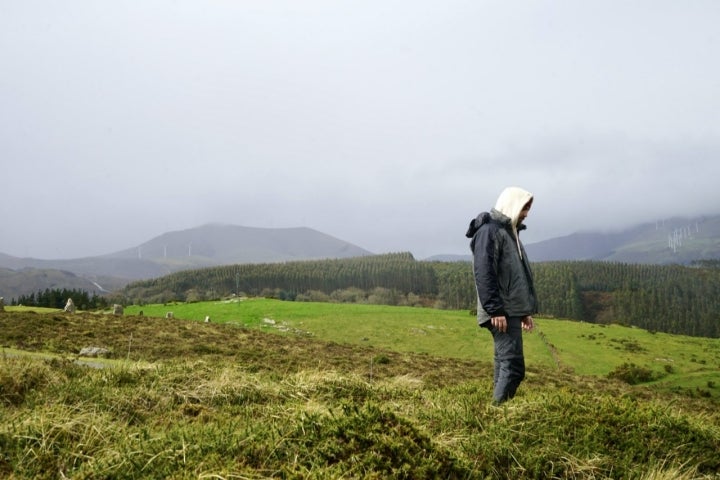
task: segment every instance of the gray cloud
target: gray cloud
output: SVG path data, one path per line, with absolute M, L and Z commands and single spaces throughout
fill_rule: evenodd
M 537 195 L 525 242 L 586 229 L 610 229 L 673 215 L 716 213 L 719 198 L 714 187 L 720 143 L 720 73 L 715 59 L 720 57 L 720 6 L 716 1 L 559 2 L 448 2 L 220 1 L 160 0 L 140 3 L 79 1 L 65 4 L 39 0 L 0 5 L 0 160 L 2 168 L 0 253 L 50 258 L 96 255 L 132 246 L 164 232 L 214 222 L 270 227 L 309 226 L 377 252 L 409 250 L 419 257 L 440 253 L 466 253 L 463 232 L 470 217 L 491 206 L 504 185 L 522 185 Z

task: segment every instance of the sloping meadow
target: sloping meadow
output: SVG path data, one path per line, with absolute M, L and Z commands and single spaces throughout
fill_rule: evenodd
M 0 477 L 13 479 L 260 478 L 324 479 L 329 478 L 715 478 L 720 467 L 720 430 L 716 405 L 707 400 L 665 395 L 602 379 L 531 368 L 519 396 L 502 409 L 490 406 L 490 364 L 325 342 L 301 336 L 283 336 L 237 326 L 159 318 L 7 312 L 0 314 L 0 339 L 4 350 L 0 358 Z M 88 364 L 77 362 L 80 347 L 101 340 L 113 357 Z

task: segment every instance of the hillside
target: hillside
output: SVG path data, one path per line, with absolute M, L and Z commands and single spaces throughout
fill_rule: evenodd
M 45 260 L 29 258 L 18 258 L 0 253 L 0 268 L 11 269 L 14 273 L 0 276 L 0 295 L 8 299 L 54 287 L 83 288 L 98 293 L 115 290 L 134 280 L 153 278 L 184 270 L 220 265 L 352 257 L 370 255 L 368 251 L 347 242 L 308 228 L 259 228 L 213 224 L 185 230 L 166 233 L 134 247 L 100 256 L 65 260 Z M 58 271 L 65 272 L 65 283 L 57 283 L 61 277 Z
M 123 287 L 128 282 L 109 277 L 84 277 L 65 270 L 24 268 L 20 270 L 14 270 L 6 268 L 0 268 L 0 297 L 4 298 L 6 303 L 21 296 L 49 289 L 61 289 L 84 291 L 100 295 Z
M 207 265 L 217 265 L 247 263 L 259 263 L 332 258 L 343 258 L 370 255 L 368 251 L 347 242 L 309 228 L 261 228 L 219 224 L 209 224 L 200 227 L 163 234 L 135 247 L 104 256 L 113 259 L 143 259 L 167 266 L 170 270 Z
M 696 260 L 720 258 L 720 215 L 686 218 L 672 218 L 643 224 L 624 230 L 613 232 L 581 232 L 526 245 L 529 257 L 535 262 L 562 260 L 591 260 L 647 264 L 688 264 Z
M 696 260 L 720 258 L 720 215 L 709 215 L 698 217 L 679 217 L 651 222 L 616 231 L 585 231 L 532 243 L 524 243 L 529 257 L 534 262 L 590 260 L 644 264 L 689 264 Z M 427 258 L 428 261 L 458 261 L 471 262 L 473 257 L 469 254 L 437 255 Z
M 342 259 L 214 267 L 178 272 L 156 279 L 134 282 L 111 295 L 112 301 L 124 304 L 165 303 L 175 301 L 194 301 L 215 299 L 243 293 L 253 296 L 272 296 L 283 299 L 380 303 L 395 305 L 419 305 L 472 310 L 476 309 L 477 295 L 470 265 L 463 262 L 438 262 L 416 261 L 409 252 Z M 720 269 L 672 265 L 653 265 L 580 261 L 576 262 L 541 262 L 533 266 L 540 313 L 561 318 L 572 318 L 595 323 L 621 323 L 669 333 L 680 333 L 697 336 L 720 337 Z
M 288 478 L 307 479 L 334 478 L 426 478 L 603 479 L 620 478 L 689 480 L 714 477 L 720 469 L 717 400 L 684 393 L 662 392 L 600 377 L 576 375 L 563 368 L 536 364 L 534 352 L 529 352 L 528 377 L 515 399 L 503 409 L 490 406 L 492 368 L 488 359 L 460 359 L 449 353 L 441 355 L 324 341 L 298 330 L 263 332 L 262 322 L 256 327 L 143 316 L 10 312 L 0 313 L 0 393 L 1 476 L 16 479 L 95 478 Z M 385 324 L 394 329 L 408 323 L 405 317 L 383 318 L 383 324 L 358 311 L 345 325 L 368 325 L 379 339 Z M 433 333 L 468 341 L 468 335 L 455 329 L 459 321 L 435 319 Z M 109 358 L 78 357 L 79 349 L 90 345 L 108 348 Z M 418 339 L 418 328 L 406 329 L 405 337 Z M 579 349 L 592 342 L 589 331 L 579 343 Z M 357 342 L 357 329 L 345 331 Z M 333 323 L 331 316 L 314 325 Z M 425 317 L 421 329 L 430 330 Z M 557 339 L 548 332 L 549 343 Z
M 307 228 L 257 228 L 229 225 L 212 224 L 190 229 L 166 233 L 133 247 L 101 256 L 67 260 L 46 260 L 14 257 L 0 253 L 0 268 L 15 270 L 14 274 L 0 275 L 0 295 L 8 299 L 58 285 L 68 288 L 84 288 L 72 275 L 81 278 L 90 292 L 114 291 L 136 280 L 157 278 L 176 272 L 224 265 L 274 263 L 301 260 L 346 258 L 367 256 L 371 253 L 353 244 Z M 592 260 L 647 264 L 688 264 L 696 260 L 720 258 L 720 214 L 693 218 L 677 218 L 640 225 L 617 232 L 582 232 L 526 245 L 531 260 L 536 263 L 558 260 Z M 470 262 L 470 255 L 438 255 L 425 259 L 429 261 Z M 58 284 L 42 280 L 44 276 L 60 278 L 57 271 L 66 272 L 67 282 Z

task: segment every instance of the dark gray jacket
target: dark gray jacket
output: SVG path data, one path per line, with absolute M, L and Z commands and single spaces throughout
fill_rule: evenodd
M 509 317 L 533 315 L 538 311 L 532 273 L 524 248 L 513 232 L 510 218 L 493 208 L 490 212 L 483 212 L 470 222 L 466 237 L 471 238 L 470 247 L 473 253 L 473 269 L 478 298 L 478 322 L 482 324 L 489 321 L 491 317 L 503 315 Z M 518 230 L 525 229 L 524 225 L 520 224 Z

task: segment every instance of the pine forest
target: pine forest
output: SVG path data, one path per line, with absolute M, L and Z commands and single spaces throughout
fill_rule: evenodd
M 408 252 L 345 259 L 233 265 L 184 271 L 159 278 L 132 283 L 115 295 L 114 301 L 130 304 L 159 303 L 208 300 L 235 295 L 254 295 L 269 296 L 292 301 L 317 301 L 360 302 L 397 305 L 431 306 L 436 308 L 476 310 L 476 297 L 471 264 L 467 262 L 434 262 L 418 261 Z M 613 323 L 639 327 L 652 331 L 708 337 L 720 337 L 720 269 L 715 262 L 698 262 L 692 266 L 668 265 L 650 265 L 581 261 L 536 263 L 532 265 L 539 302 L 540 315 L 599 323 Z

